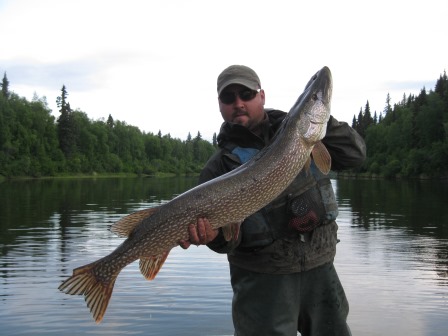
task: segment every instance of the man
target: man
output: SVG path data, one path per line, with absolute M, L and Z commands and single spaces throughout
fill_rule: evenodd
M 303 170 L 283 193 L 269 205 L 244 220 L 237 240 L 225 241 L 221 229 L 213 230 L 206 218 L 199 218 L 196 224 L 189 227 L 189 240 L 179 242 L 184 249 L 193 244 L 206 244 L 215 252 L 228 254 L 233 292 L 232 312 L 235 331 L 237 336 L 258 335 L 296 335 L 298 330 L 302 335 L 351 335 L 346 320 L 348 313 L 348 303 L 343 289 L 333 265 L 337 241 L 337 205 L 329 178 L 318 171 L 312 162 L 310 171 Z M 219 149 L 209 160 L 200 175 L 199 182 L 203 183 L 234 169 L 248 160 L 270 142 L 287 113 L 277 110 L 264 108 L 265 94 L 258 76 L 252 69 L 241 65 L 231 65 L 219 75 L 217 82 L 219 109 L 224 120 L 218 138 Z M 347 124 L 330 117 L 325 138 L 322 140 L 332 157 L 332 170 L 340 170 L 358 166 L 365 160 L 365 145 L 363 139 Z

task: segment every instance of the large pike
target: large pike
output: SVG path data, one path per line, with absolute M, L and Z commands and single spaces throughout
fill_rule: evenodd
M 111 296 L 116 279 L 121 270 L 139 258 L 141 273 L 149 280 L 154 279 L 172 248 L 177 246 L 180 240 L 188 240 L 188 226 L 195 223 L 199 217 L 206 217 L 214 229 L 222 227 L 226 239 L 235 239 L 235 223 L 240 223 L 247 217 L 274 200 L 293 180 L 310 160 L 311 153 L 316 164 L 322 171 L 328 173 L 330 166 L 330 156 L 320 141 L 325 135 L 327 122 L 330 116 L 330 104 L 332 92 L 332 84 L 331 71 L 325 66 L 310 79 L 305 89 L 291 109 L 272 142 L 247 163 L 228 173 L 191 189 L 159 207 L 139 211 L 124 217 L 110 227 L 112 232 L 128 238 L 110 254 L 90 264 L 74 269 L 73 274 L 60 285 L 59 289 L 68 294 L 85 295 L 85 300 L 97 324 L 102 320 Z

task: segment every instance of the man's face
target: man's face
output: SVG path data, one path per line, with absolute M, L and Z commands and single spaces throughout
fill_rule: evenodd
M 249 89 L 244 86 L 236 84 L 232 84 L 225 88 L 218 99 L 219 103 L 219 107 L 224 121 L 239 124 L 246 127 L 250 130 L 253 131 L 257 130 L 257 126 L 262 122 L 265 116 L 264 110 L 265 96 L 263 89 L 258 92 Z

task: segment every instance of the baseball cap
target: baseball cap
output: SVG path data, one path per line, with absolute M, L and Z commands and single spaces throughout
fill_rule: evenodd
M 217 86 L 218 96 L 228 86 L 232 84 L 239 84 L 244 86 L 250 89 L 255 90 L 261 88 L 260 80 L 258 76 L 255 71 L 248 67 L 243 65 L 231 65 L 222 71 L 217 80 Z

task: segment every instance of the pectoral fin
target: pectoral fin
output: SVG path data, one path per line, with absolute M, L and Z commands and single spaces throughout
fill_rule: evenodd
M 223 234 L 226 241 L 234 240 L 237 241 L 240 229 L 241 222 L 236 222 L 238 223 L 231 223 L 226 225 L 222 227 Z
M 312 155 L 314 162 L 320 171 L 324 174 L 328 174 L 331 168 L 331 157 L 329 153 L 324 144 L 320 141 L 314 145 L 312 152 Z
M 141 272 L 147 280 L 153 280 L 156 276 L 162 267 L 167 257 L 168 257 L 169 251 L 157 256 L 145 257 L 140 258 L 139 267 Z
M 128 237 L 130 234 L 141 221 L 150 216 L 154 214 L 159 208 L 159 207 L 152 208 L 141 210 L 130 214 L 122 218 L 110 227 L 110 231 L 116 234 L 121 237 Z

